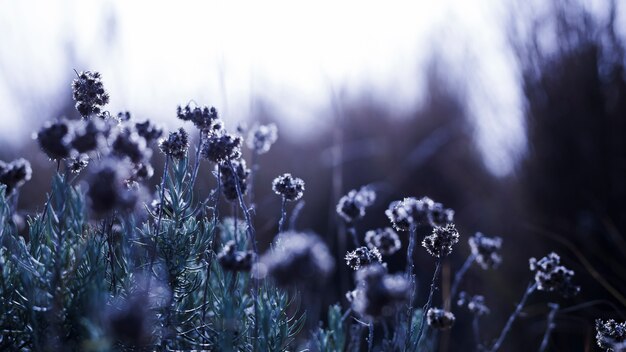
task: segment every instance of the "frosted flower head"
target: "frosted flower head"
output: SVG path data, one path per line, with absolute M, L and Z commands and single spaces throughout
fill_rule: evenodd
M 432 255 L 439 258 L 440 257 L 449 255 L 452 251 L 452 246 L 459 242 L 459 234 L 454 225 L 455 224 L 449 224 L 444 227 L 434 227 L 431 235 L 425 237 L 421 245 Z
M 284 288 L 292 286 L 315 288 L 324 283 L 330 276 L 334 269 L 334 259 L 325 243 L 317 235 L 295 232 L 286 232 L 280 234 L 276 241 L 275 247 L 263 255 L 260 260 L 259 266 L 255 271 L 260 279 L 266 274 L 273 278 L 277 285 Z
M 282 196 L 285 200 L 290 201 L 296 201 L 300 199 L 303 195 L 305 188 L 304 182 L 301 178 L 293 177 L 290 173 L 286 173 L 282 175 L 277 177 L 273 180 L 272 187 L 273 191 L 278 195 Z
M 73 136 L 71 142 L 71 147 L 75 149 L 79 153 L 87 153 L 99 150 L 104 143 L 105 139 L 104 132 L 105 127 L 102 121 L 98 120 L 91 120 L 87 121 L 80 121 L 75 124 Z
M 453 313 L 437 308 L 430 308 L 427 313 L 427 321 L 428 325 L 436 329 L 441 330 L 445 330 L 449 329 L 454 325 L 455 321 L 455 317 Z
M 201 151 L 204 158 L 216 163 L 221 163 L 241 158 L 241 147 L 242 141 L 241 137 L 228 133 L 223 129 L 212 129 L 203 142 Z
M 224 246 L 221 252 L 217 256 L 218 261 L 224 270 L 229 271 L 250 271 L 252 267 L 254 256 L 253 251 L 237 251 L 236 246 L 234 241 L 228 241 Z
M 364 217 L 366 208 L 372 205 L 375 200 L 376 196 L 375 192 L 369 187 L 365 186 L 358 190 L 351 190 L 348 194 L 343 196 L 339 201 L 336 208 L 337 213 L 347 222 L 351 223 Z
M 557 292 L 566 297 L 569 297 L 575 295 L 580 291 L 580 287 L 573 285 L 572 280 L 574 272 L 560 265 L 560 257 L 555 253 L 553 252 L 538 260 L 535 258 L 530 258 L 529 262 L 530 270 L 536 274 L 534 278 L 537 285 L 537 289 L 541 291 L 553 292 Z
M 32 170 L 30 164 L 26 159 L 21 158 L 8 163 L 0 162 L 0 184 L 4 184 L 6 187 L 6 194 L 9 195 L 16 189 L 22 186 L 26 182 L 30 180 L 32 175 Z
M 367 231 L 365 235 L 365 241 L 369 248 L 377 248 L 382 255 L 391 255 L 397 252 L 401 247 L 401 242 L 397 233 L 391 228 L 387 227 L 388 228 Z
M 159 139 L 163 134 L 163 130 L 154 124 L 149 120 L 139 123 L 135 123 L 135 130 L 139 136 L 143 137 L 148 144 L 155 140 Z
M 175 159 L 183 159 L 186 157 L 189 146 L 189 141 L 187 132 L 183 128 L 179 128 L 177 132 L 170 132 L 168 138 L 160 141 L 159 147 L 164 154 Z
M 435 202 L 431 205 L 429 213 L 429 221 L 432 227 L 442 227 L 448 224 L 453 223 L 454 217 L 454 210 L 446 208 L 440 203 Z
M 70 156 L 71 149 L 71 130 L 67 121 L 63 120 L 52 123 L 48 121 L 37 134 L 37 139 L 41 148 L 51 160 L 59 160 L 64 159 Z
M 130 179 L 133 181 L 143 181 L 148 179 L 152 177 L 154 173 L 154 169 L 149 163 L 144 161 L 140 163 L 134 164 L 133 168 L 131 171 L 131 175 Z
M 412 225 L 418 226 L 430 224 L 429 213 L 433 202 L 430 198 L 426 197 L 419 199 L 409 197 L 404 199 L 401 201 L 395 201 L 391 203 L 385 213 L 391 222 L 394 228 L 398 231 L 408 231 Z
M 472 255 L 474 255 L 478 264 L 485 270 L 490 269 L 497 268 L 500 264 L 502 260 L 501 256 L 499 253 L 502 243 L 502 239 L 499 237 L 488 237 L 479 232 L 477 232 L 474 236 L 470 237 L 468 241 L 471 249 Z
M 90 172 L 88 179 L 88 189 L 86 193 L 89 204 L 92 211 L 96 216 L 105 216 L 116 210 L 126 210 L 134 208 L 139 198 L 137 192 L 126 187 L 124 181 L 128 178 L 128 174 L 124 166 L 120 166 L 118 162 L 106 161 Z
M 67 165 L 70 172 L 77 174 L 79 173 L 87 167 L 89 163 L 89 159 L 88 155 L 84 154 L 79 154 L 79 155 L 69 160 Z
M 604 321 L 600 319 L 595 320 L 596 336 L 596 340 L 599 347 L 609 352 L 618 351 L 613 348 L 616 344 L 623 344 L 626 340 L 626 322 L 619 323 L 615 320 L 611 319 Z
M 75 106 L 81 116 L 86 117 L 90 116 L 92 114 L 99 114 L 103 106 L 109 102 L 109 95 L 105 90 L 102 82 L 100 73 L 88 71 L 85 71 L 78 74 L 78 77 L 72 81 L 73 98 L 76 102 Z
M 402 307 L 408 302 L 410 294 L 410 284 L 403 275 L 392 275 L 388 274 L 386 268 L 379 264 L 373 264 L 363 268 L 356 272 L 355 277 L 357 284 L 357 289 L 350 294 L 351 302 L 353 310 L 365 319 L 370 320 L 392 316 Z
M 267 153 L 272 145 L 276 142 L 277 138 L 277 126 L 273 123 L 265 125 L 256 125 L 249 131 L 247 139 L 247 146 L 258 154 L 262 154 Z
M 465 292 L 460 292 L 459 297 L 457 303 L 458 306 L 467 308 L 472 314 L 478 315 L 482 315 L 489 314 L 490 311 L 488 307 L 486 306 L 484 296 L 480 295 L 476 295 L 472 296 L 469 295 Z
M 211 129 L 213 124 L 218 118 L 218 114 L 217 110 L 213 107 L 202 106 L 202 107 L 197 106 L 191 107 L 189 103 L 185 107 L 177 106 L 177 117 L 184 121 L 191 121 L 199 130 L 203 131 L 207 131 Z
M 132 163 L 139 163 L 151 156 L 151 150 L 146 148 L 146 140 L 137 133 L 127 130 L 117 135 L 112 145 L 112 150 L 115 155 L 122 158 L 127 157 Z
M 382 263 L 382 257 L 380 253 L 377 248 L 359 247 L 352 251 L 350 251 L 346 254 L 345 259 L 348 266 L 354 270 L 358 270 L 363 267 L 376 263 Z
M 231 161 L 232 166 L 235 171 L 235 176 L 233 173 L 231 167 L 227 164 L 222 163 L 217 166 L 220 172 L 220 178 L 222 185 L 222 191 L 226 199 L 230 201 L 234 201 L 238 199 L 237 188 L 237 183 L 243 197 L 247 192 L 247 179 L 251 171 L 246 166 L 245 160 L 241 159 Z

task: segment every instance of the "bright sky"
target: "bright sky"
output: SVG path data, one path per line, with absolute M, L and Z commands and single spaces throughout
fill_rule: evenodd
M 317 125 L 327 123 L 326 117 L 332 89 L 340 89 L 350 96 L 357 96 L 367 89 L 390 109 L 402 112 L 418 105 L 424 83 L 420 67 L 429 60 L 434 43 L 449 65 L 450 77 L 467 95 L 480 147 L 485 153 L 487 166 L 495 173 L 502 175 L 512 170 L 515 154 L 524 148 L 524 130 L 521 118 L 521 103 L 513 60 L 507 48 L 502 25 L 504 9 L 499 0 L 341 1 L 144 1 L 24 0 L 0 1 L 0 140 L 12 142 L 30 135 L 42 119 L 47 118 L 57 109 L 58 94 L 70 94 L 68 84 L 73 74 L 68 68 L 99 70 L 111 95 L 110 111 L 129 110 L 139 117 L 172 122 L 176 106 L 192 99 L 201 104 L 215 105 L 226 119 L 244 120 L 251 109 L 252 97 L 257 96 L 271 103 L 285 120 L 280 123 L 304 135 Z M 104 30 L 111 26 L 116 29 L 112 34 Z

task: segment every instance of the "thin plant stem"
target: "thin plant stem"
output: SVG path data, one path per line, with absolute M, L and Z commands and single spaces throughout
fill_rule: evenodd
M 233 203 L 233 228 L 234 228 L 233 232 L 233 236 L 235 243 L 237 249 L 238 246 L 238 207 L 236 203 Z
M 354 244 L 356 248 L 360 247 L 360 243 L 357 236 L 356 230 L 354 224 L 350 224 L 350 226 L 348 226 L 348 231 L 350 234 L 352 238 Z
M 429 295 L 427 301 L 423 307 L 422 312 L 420 327 L 416 339 L 416 344 L 412 347 L 414 351 L 419 345 L 424 329 L 426 321 L 426 316 L 429 309 L 432 303 L 432 300 L 434 293 L 436 285 L 436 281 L 440 271 L 442 262 L 443 256 L 440 256 L 437 260 L 435 270 L 431 281 Z
M 252 151 L 251 162 L 251 168 L 249 176 L 248 194 L 248 198 L 249 204 L 254 205 L 254 182 L 256 174 L 258 167 L 258 153 L 257 151 L 253 149 Z
M 164 201 L 165 201 L 165 188 L 167 176 L 169 161 L 169 156 L 166 156 L 161 184 L 160 194 L 159 198 L 160 198 L 158 213 L 158 217 L 155 230 L 155 237 L 158 237 L 160 232 Z M 155 240 L 150 259 L 149 269 L 148 272 L 149 278 L 151 277 L 157 250 L 156 245 L 156 240 Z M 148 279 L 148 291 L 149 291 L 151 279 Z
M 408 306 L 407 315 L 407 326 L 406 347 L 410 344 L 412 332 L 413 306 L 416 294 L 416 284 L 415 280 L 414 271 L 413 254 L 415 245 L 416 237 L 416 228 L 415 224 L 411 224 L 409 231 L 409 243 L 407 251 L 407 263 L 405 275 L 411 286 L 411 291 L 410 298 Z
M 192 177 L 189 183 L 189 191 L 193 193 L 193 188 L 196 180 L 199 169 L 200 161 L 200 153 L 202 145 L 202 133 L 200 130 L 199 134 L 199 138 L 198 143 L 196 148 L 196 152 L 195 156 L 193 174 L 192 172 Z
M 305 204 L 304 200 L 300 200 L 296 205 L 294 208 L 290 217 L 289 224 L 289 230 L 295 230 L 296 224 L 296 222 L 299 216 L 301 211 L 303 208 Z
M 282 196 L 281 205 L 281 216 L 279 222 L 278 232 L 281 233 L 283 232 L 284 227 L 284 223 L 286 219 L 286 197 L 284 196 Z
M 480 337 L 479 324 L 479 318 L 480 318 L 479 314 L 474 314 L 472 322 L 472 328 L 475 342 L 476 346 L 476 351 L 480 351 L 482 350 L 481 346 L 482 346 Z
M 476 255 L 470 254 L 462 266 L 455 275 L 453 283 L 447 301 L 446 299 L 445 310 L 449 310 L 451 303 L 455 298 L 460 284 L 464 276 L 476 258 Z
M 531 283 L 526 290 L 521 300 L 514 311 L 509 318 L 499 337 L 489 352 L 494 352 L 498 350 L 501 346 L 503 342 L 511 328 L 514 321 L 518 317 L 526 302 L 531 293 L 535 291 L 537 284 L 535 283 Z
M 371 352 L 373 347 L 374 329 L 374 323 L 372 322 L 371 321 L 368 325 L 368 331 L 369 329 L 368 338 L 368 352 Z
M 551 333 L 555 327 L 554 321 L 559 308 L 559 305 L 555 303 L 549 303 L 548 305 L 550 309 L 547 319 L 547 323 L 546 330 L 542 339 L 542 342 L 539 349 L 539 352 L 545 351 L 548 346 L 549 339 Z
M 217 222 L 219 214 L 218 209 L 219 198 L 219 194 L 221 190 L 220 168 L 218 166 L 217 182 L 217 186 L 215 194 L 213 206 L 213 218 L 211 230 L 211 245 L 216 242 L 214 234 L 217 228 Z M 206 304 L 208 297 L 209 286 L 211 269 L 212 267 L 213 257 L 212 259 L 213 254 L 209 251 L 209 259 L 207 264 L 206 275 L 204 290 L 203 304 L 202 321 L 204 324 L 206 315 Z

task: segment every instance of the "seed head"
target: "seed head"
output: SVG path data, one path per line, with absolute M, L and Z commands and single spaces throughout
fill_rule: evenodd
M 361 269 L 356 272 L 355 277 L 357 284 L 357 289 L 350 294 L 352 309 L 365 319 L 370 320 L 392 316 L 396 313 L 399 308 L 404 306 L 408 302 L 410 294 L 410 284 L 403 275 L 388 275 L 386 268 L 379 264 L 372 264 Z
M 375 192 L 369 187 L 365 186 L 358 190 L 351 190 L 348 194 L 343 196 L 339 201 L 336 208 L 337 213 L 347 222 L 350 223 L 354 222 L 364 217 L 366 208 L 373 204 L 376 196 Z
M 441 330 L 445 330 L 449 329 L 453 326 L 455 321 L 455 317 L 453 313 L 437 308 L 430 308 L 427 313 L 427 321 L 428 325 L 436 329 Z
M 79 153 L 87 153 L 99 150 L 104 143 L 105 138 L 104 133 L 104 129 L 105 127 L 102 121 L 98 120 L 90 120 L 88 121 L 78 121 L 74 126 L 74 133 L 71 142 L 71 147 L 75 149 Z
M 211 129 L 214 122 L 218 120 L 218 114 L 217 110 L 213 107 L 206 107 L 208 106 L 198 107 L 199 106 L 191 107 L 188 103 L 184 108 L 180 106 L 177 107 L 177 117 L 184 121 L 191 121 L 199 130 L 203 131 L 207 131 Z
M 358 270 L 363 267 L 376 263 L 382 263 L 382 258 L 380 253 L 376 247 L 370 249 L 367 247 L 359 247 L 352 251 L 350 251 L 346 254 L 345 259 L 348 266 L 354 270 Z
M 482 315 L 489 314 L 490 311 L 488 307 L 486 306 L 484 296 L 480 295 L 476 295 L 472 296 L 469 295 L 465 292 L 461 292 L 458 299 L 457 304 L 458 306 L 467 308 L 472 314 L 478 315 Z
M 137 133 L 126 130 L 116 136 L 112 146 L 113 153 L 119 157 L 128 157 L 131 162 L 136 163 L 140 163 L 144 160 L 148 159 L 151 153 L 151 150 L 146 148 L 146 140 Z
M 189 141 L 187 132 L 183 128 L 179 128 L 177 132 L 170 132 L 168 138 L 161 140 L 159 146 L 162 152 L 167 156 L 171 157 L 175 159 L 182 159 L 186 157 L 189 146 Z
M 459 234 L 454 225 L 455 224 L 449 224 L 444 227 L 434 227 L 431 235 L 425 237 L 422 243 L 423 247 L 425 247 L 430 254 L 436 257 L 440 257 L 448 255 L 452 252 L 452 246 L 459 242 Z
M 618 351 L 622 351 L 622 349 L 614 349 L 615 345 L 619 344 L 623 347 L 624 342 L 626 342 L 626 322 L 619 323 L 612 319 L 604 321 L 598 318 L 595 322 L 596 330 L 596 338 L 598 346 L 608 352 Z
M 391 228 L 387 227 L 387 228 L 367 231 L 365 235 L 365 241 L 370 249 L 377 248 L 382 255 L 391 255 L 397 252 L 401 247 L 401 242 L 399 238 L 397 233 Z
M 304 182 L 301 178 L 293 177 L 290 173 L 286 173 L 282 175 L 277 177 L 273 180 L 272 187 L 273 191 L 278 195 L 282 196 L 288 201 L 296 201 L 300 199 L 303 195 L 305 188 Z
M 54 123 L 47 122 L 37 134 L 37 139 L 41 148 L 48 156 L 52 160 L 59 160 L 67 158 L 70 154 L 71 150 L 70 144 L 71 140 L 70 127 L 66 120 L 62 120 Z
M 8 163 L 0 161 L 0 184 L 4 184 L 6 187 L 6 194 L 8 195 L 12 193 L 12 191 L 21 187 L 26 182 L 30 180 L 32 175 L 32 170 L 30 164 L 26 159 L 21 158 Z
M 109 94 L 105 91 L 101 79 L 101 75 L 97 72 L 85 71 L 80 73 L 76 79 L 72 82 L 73 98 L 76 102 L 76 108 L 82 117 L 87 117 L 93 114 L 98 114 L 101 112 L 101 108 L 109 102 Z
M 499 237 L 488 237 L 479 232 L 478 232 L 468 240 L 472 254 L 476 257 L 476 261 L 484 270 L 496 268 L 498 267 L 502 260 L 501 256 L 499 253 L 502 243 L 502 239 Z
M 79 154 L 79 155 L 75 157 L 70 159 L 68 162 L 68 169 L 73 173 L 77 174 L 79 173 L 87 167 L 89 163 L 89 159 L 88 155 L 84 154 Z
M 236 174 L 234 176 L 230 166 L 225 163 L 218 164 L 216 167 L 220 169 L 220 179 L 222 183 L 222 190 L 226 199 L 230 201 L 234 201 L 238 199 L 237 188 L 237 183 L 243 197 L 247 192 L 247 179 L 251 171 L 246 166 L 245 160 L 240 159 L 231 161 L 232 166 L 234 169 Z
M 163 130 L 154 124 L 149 120 L 143 121 L 145 122 L 135 124 L 135 129 L 138 135 L 144 138 L 148 144 L 155 140 L 159 139 L 163 134 Z
M 436 227 L 442 227 L 452 223 L 454 218 L 454 210 L 445 208 L 441 203 L 436 202 L 432 204 L 429 215 L 429 219 L 431 226 Z
M 230 134 L 220 127 L 219 129 L 212 129 L 208 134 L 208 135 L 203 142 L 201 151 L 204 158 L 216 163 L 221 163 L 226 161 L 239 159 L 241 156 L 241 148 L 242 140 L 240 136 Z M 218 127 L 222 125 L 214 125 Z
M 254 256 L 253 251 L 237 251 L 236 246 L 234 241 L 228 241 L 224 246 L 222 250 L 217 257 L 218 261 L 224 270 L 229 271 L 250 271 L 252 267 Z
M 557 292 L 566 297 L 574 296 L 580 291 L 580 287 L 572 284 L 572 279 L 574 275 L 573 271 L 566 268 L 560 264 L 560 258 L 556 253 L 552 252 L 539 260 L 535 258 L 530 258 L 529 262 L 531 271 L 535 273 L 535 280 L 538 290 L 550 292 Z
M 249 132 L 247 140 L 247 146 L 258 154 L 263 154 L 268 152 L 277 139 L 277 126 L 272 123 L 267 125 L 255 125 Z
M 124 112 L 119 112 L 117 115 L 117 120 L 120 122 L 126 122 L 131 120 L 132 118 L 132 116 L 130 112 L 128 111 L 122 111 Z
M 91 209 L 96 216 L 105 216 L 116 210 L 124 211 L 125 210 L 134 209 L 139 197 L 136 191 L 129 189 L 125 186 L 124 182 L 128 177 L 128 173 L 124 171 L 126 167 L 118 165 L 120 163 L 110 160 L 106 160 L 90 173 L 88 180 L 88 185 L 87 196 L 89 203 Z

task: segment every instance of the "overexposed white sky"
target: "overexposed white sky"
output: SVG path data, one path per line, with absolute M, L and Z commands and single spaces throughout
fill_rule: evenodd
M 500 0 L 326 1 L 225 1 L 23 0 L 0 2 L 0 140 L 9 143 L 23 139 L 37 129 L 43 119 L 52 118 L 64 96 L 71 93 L 68 85 L 73 75 L 71 68 L 100 71 L 111 96 L 110 112 L 129 110 L 140 118 L 150 118 L 174 126 L 175 107 L 192 99 L 199 103 L 216 106 L 226 121 L 245 120 L 251 110 L 254 96 L 271 103 L 283 119 L 280 124 L 303 137 L 320 124 L 329 123 L 328 112 L 332 90 L 340 90 L 348 96 L 358 96 L 365 91 L 398 113 L 414 108 L 423 96 L 424 76 L 422 68 L 431 59 L 433 44 L 442 57 L 451 78 L 467 96 L 471 113 L 476 123 L 476 137 L 488 168 L 501 176 L 513 170 L 514 154 L 525 148 L 521 100 L 514 61 L 507 46 L 504 28 L 506 9 Z

